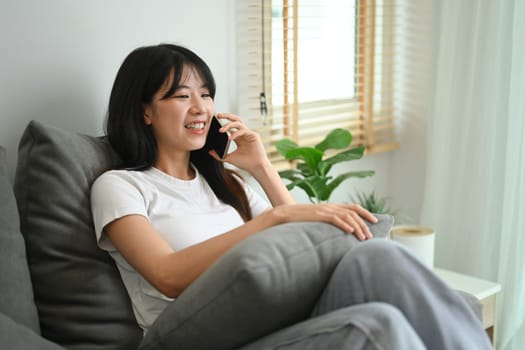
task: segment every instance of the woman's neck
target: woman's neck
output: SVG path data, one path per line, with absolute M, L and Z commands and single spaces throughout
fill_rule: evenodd
M 194 168 L 190 164 L 190 152 L 183 156 L 173 156 L 167 157 L 160 154 L 159 153 L 158 158 L 154 165 L 158 169 L 169 175 L 182 180 L 190 180 L 194 178 L 196 174 Z

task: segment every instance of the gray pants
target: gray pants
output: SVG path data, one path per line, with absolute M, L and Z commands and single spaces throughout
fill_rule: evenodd
M 309 319 L 272 334 L 242 348 L 243 350 L 280 349 L 435 349 L 441 350 L 452 349 L 492 349 L 489 340 L 482 327 L 481 323 L 460 296 L 446 285 L 404 248 L 392 242 L 380 239 L 376 239 L 359 244 L 348 252 L 339 263 Z

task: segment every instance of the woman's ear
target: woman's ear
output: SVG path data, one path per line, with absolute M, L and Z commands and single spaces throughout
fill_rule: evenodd
M 144 123 L 147 125 L 151 125 L 152 123 L 151 117 L 152 113 L 152 109 L 151 109 L 150 105 L 146 105 L 143 107 L 144 111 Z

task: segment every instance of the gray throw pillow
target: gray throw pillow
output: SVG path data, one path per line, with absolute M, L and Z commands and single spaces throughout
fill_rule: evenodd
M 36 307 L 34 302 L 32 285 L 27 262 L 24 240 L 20 230 L 18 210 L 12 187 L 10 183 L 6 160 L 5 148 L 0 147 L 0 296 L 0 311 L 17 322 L 28 327 L 36 333 L 40 332 Z
M 109 255 L 97 247 L 92 220 L 89 200 L 90 186 L 99 174 L 117 163 L 117 157 L 106 140 L 63 130 L 32 121 L 27 127 L 20 141 L 15 183 L 15 191 L 19 208 L 21 229 L 26 241 L 28 262 L 32 278 L 36 305 L 38 310 L 42 335 L 47 338 L 70 349 L 119 349 L 128 350 L 136 347 L 142 335 L 133 315 L 130 301 L 117 269 Z
M 141 345 L 141 350 L 152 349 L 233 349 L 251 342 L 306 318 L 310 315 L 324 287 L 342 256 L 359 242 L 353 235 L 347 235 L 334 226 L 322 223 L 292 223 L 274 227 L 261 232 L 245 240 L 228 252 L 167 307 L 147 333 Z M 372 227 L 377 236 L 385 237 L 392 225 L 392 216 L 381 216 L 380 222 Z

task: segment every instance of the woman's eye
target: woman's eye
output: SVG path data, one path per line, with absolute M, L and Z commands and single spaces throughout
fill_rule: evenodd
M 174 98 L 183 99 L 189 98 L 189 96 L 187 95 L 174 95 Z
M 211 96 L 211 94 L 207 93 L 200 95 L 204 98 L 210 98 Z

